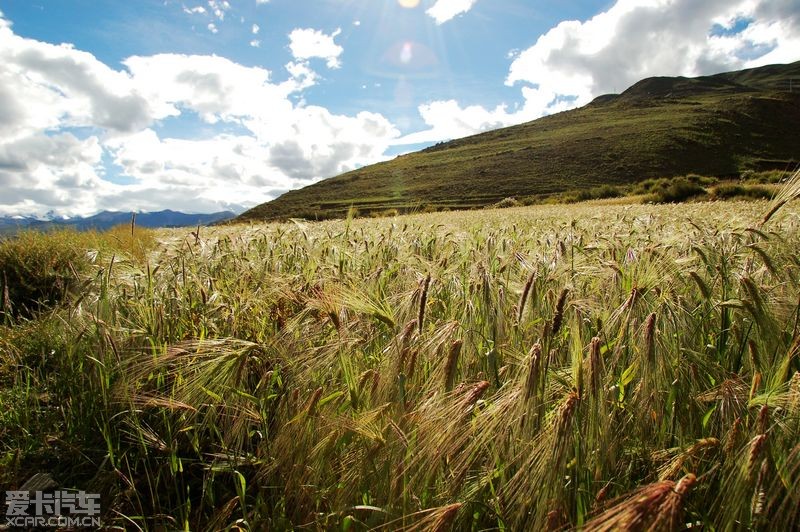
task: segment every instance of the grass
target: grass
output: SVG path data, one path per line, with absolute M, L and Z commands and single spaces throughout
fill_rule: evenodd
M 0 481 L 13 490 L 36 472 L 50 472 L 61 487 L 101 493 L 104 526 L 134 529 L 538 530 L 548 528 L 671 530 L 691 524 L 712 529 L 790 529 L 800 518 L 800 354 L 800 216 L 792 183 L 775 201 L 664 205 L 543 206 L 385 218 L 211 228 L 196 236 L 185 230 L 166 230 L 141 254 L 118 234 L 87 268 L 82 293 L 36 315 L 1 327 L 0 400 Z
M 68 297 L 81 291 L 87 272 L 101 250 L 126 254 L 141 261 L 154 244 L 153 234 L 149 230 L 127 226 L 118 226 L 103 232 L 92 231 L 80 233 L 72 229 L 57 229 L 44 233 L 34 230 L 24 230 L 15 236 L 0 241 L 0 319 L 9 320 L 20 318 L 29 318 L 35 314 L 61 303 Z
M 787 78 L 800 76 L 800 62 L 696 79 L 658 78 L 641 81 L 622 94 L 601 98 L 585 107 L 522 124 L 440 144 L 424 150 L 349 172 L 285 194 L 242 215 L 239 220 L 268 220 L 344 218 L 351 205 L 365 216 L 393 209 L 405 213 L 427 210 L 482 208 L 509 198 L 536 198 L 540 201 L 566 194 L 584 200 L 650 179 L 670 179 L 694 173 L 723 179 L 759 177 L 770 183 L 769 171 L 776 175 L 794 168 L 800 159 L 800 152 L 794 139 L 796 126 L 800 119 L 800 95 L 788 91 Z

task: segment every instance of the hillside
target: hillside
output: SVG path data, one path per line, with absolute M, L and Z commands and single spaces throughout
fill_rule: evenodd
M 246 212 L 236 220 L 268 220 L 294 217 L 317 218 L 342 217 L 352 205 L 363 215 L 388 209 L 409 210 L 424 208 L 470 208 L 488 205 L 507 197 L 543 197 L 564 191 L 589 188 L 604 184 L 627 184 L 650 178 L 681 176 L 692 173 L 718 177 L 735 177 L 745 170 L 787 169 L 800 159 L 800 147 L 795 136 L 800 118 L 800 62 L 695 78 L 648 78 L 637 83 L 619 95 L 603 95 L 585 107 L 514 126 L 459 139 L 324 180 L 310 186 L 290 192 Z

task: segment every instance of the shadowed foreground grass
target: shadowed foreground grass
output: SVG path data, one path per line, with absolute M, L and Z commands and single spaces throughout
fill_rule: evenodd
M 148 259 L 105 249 L 86 270 L 82 295 L 32 321 L 10 320 L 0 331 L 0 422 L 1 482 L 13 489 L 35 472 L 50 472 L 60 485 L 102 493 L 105 525 L 137 529 L 366 529 L 404 530 L 679 529 L 692 522 L 710 529 L 789 529 L 800 520 L 800 290 L 800 214 L 790 203 L 761 223 L 773 204 L 752 202 L 653 206 L 555 206 L 308 224 L 303 223 L 164 232 Z

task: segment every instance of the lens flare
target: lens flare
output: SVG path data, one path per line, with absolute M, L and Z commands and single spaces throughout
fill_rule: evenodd
M 402 7 L 410 9 L 418 7 L 420 0 L 397 0 L 401 7 Z
M 402 49 L 400 53 L 400 57 L 399 58 L 401 63 L 405 64 L 409 64 L 413 58 L 413 44 L 407 42 L 402 45 Z

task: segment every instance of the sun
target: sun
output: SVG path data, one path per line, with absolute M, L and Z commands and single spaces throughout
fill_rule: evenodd
M 408 8 L 410 9 L 418 7 L 420 0 L 398 0 L 398 4 L 399 3 L 401 7 Z

